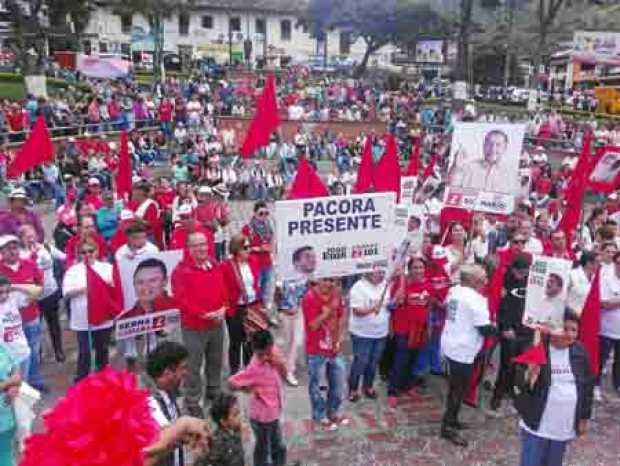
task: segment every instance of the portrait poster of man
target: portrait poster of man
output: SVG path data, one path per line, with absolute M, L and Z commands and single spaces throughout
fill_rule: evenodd
M 531 328 L 538 329 L 546 333 L 562 333 L 566 303 L 569 275 L 571 268 L 571 262 L 563 259 L 534 255 L 530 269 L 527 287 L 523 323 Z
M 499 193 L 515 196 L 519 195 L 521 191 L 521 184 L 519 166 L 522 151 L 525 132 L 525 126 L 520 124 L 504 124 L 472 123 L 467 122 L 455 124 L 450 153 L 450 161 L 448 173 L 448 187 L 473 192 Z
M 607 193 L 615 190 L 620 180 L 620 147 L 604 147 L 599 150 L 597 154 L 597 159 L 589 178 L 589 183 L 592 188 L 598 191 Z
M 170 278 L 173 270 L 181 260 L 183 255 L 183 250 L 174 250 L 143 254 L 133 259 L 123 258 L 118 264 L 119 272 L 123 294 L 124 315 L 133 315 L 166 310 L 175 308 L 175 304 L 170 292 Z

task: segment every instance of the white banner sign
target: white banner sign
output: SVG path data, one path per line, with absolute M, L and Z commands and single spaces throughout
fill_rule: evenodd
M 123 319 L 116 320 L 115 338 L 119 340 L 164 330 L 168 331 L 172 330 L 180 325 L 180 315 L 178 310 L 174 309 Z
M 400 186 L 400 203 L 409 205 L 413 203 L 413 198 L 417 185 L 417 176 L 402 176 Z
M 376 267 L 387 267 L 388 259 L 394 245 L 394 217 L 395 193 L 375 193 L 349 196 L 334 196 L 310 199 L 282 201 L 276 202 L 277 242 L 278 246 L 277 261 L 278 273 L 281 279 L 290 279 L 304 276 L 316 278 L 334 276 L 342 276 L 367 272 Z
M 526 326 L 548 333 L 562 333 L 567 295 L 569 275 L 572 266 L 571 262 L 563 259 L 534 255 L 529 273 L 523 322 Z
M 514 197 L 511 195 L 495 193 L 481 192 L 457 188 L 447 188 L 444 204 L 447 207 L 455 207 L 474 211 L 507 215 L 513 212 L 514 208 Z

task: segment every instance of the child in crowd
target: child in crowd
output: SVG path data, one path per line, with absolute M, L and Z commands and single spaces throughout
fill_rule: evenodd
M 200 457 L 195 461 L 195 466 L 244 466 L 244 452 L 241 434 L 241 428 L 242 426 L 240 408 L 236 396 L 228 393 L 221 393 L 213 402 L 210 410 L 212 419 L 216 426 L 216 430 L 213 435 L 210 443 L 210 447 L 205 456 Z
M 287 375 L 286 365 L 280 352 L 275 346 L 272 334 L 265 329 L 254 333 L 252 337 L 252 345 L 254 354 L 249 364 L 246 368 L 229 378 L 231 389 L 249 391 L 252 395 L 249 408 L 250 423 L 255 436 L 254 466 L 283 466 L 286 462 L 286 447 L 283 442 L 280 418 L 283 408 L 282 391 L 282 381 Z

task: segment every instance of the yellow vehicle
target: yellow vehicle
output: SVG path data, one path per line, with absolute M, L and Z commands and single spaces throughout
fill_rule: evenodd
M 594 89 L 594 93 L 598 103 L 597 111 L 601 113 L 614 114 L 620 114 L 620 86 L 599 86 Z

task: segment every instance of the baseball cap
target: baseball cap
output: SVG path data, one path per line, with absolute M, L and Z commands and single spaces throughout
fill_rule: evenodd
M 28 195 L 24 188 L 19 187 L 21 188 L 16 188 L 11 191 L 8 196 L 9 199 L 17 199 L 21 198 L 22 199 L 28 199 Z
M 19 243 L 19 239 L 14 235 L 4 235 L 0 236 L 0 249 L 11 243 L 15 242 Z
M 213 188 L 213 192 L 218 195 L 219 195 L 223 197 L 229 196 L 230 192 L 224 183 L 220 183 Z
M 100 185 L 100 183 L 99 179 L 95 178 L 96 177 L 92 177 L 88 179 L 88 185 Z
M 208 186 L 202 185 L 204 186 L 200 186 L 198 190 L 198 194 L 210 194 L 213 192 L 211 188 Z

